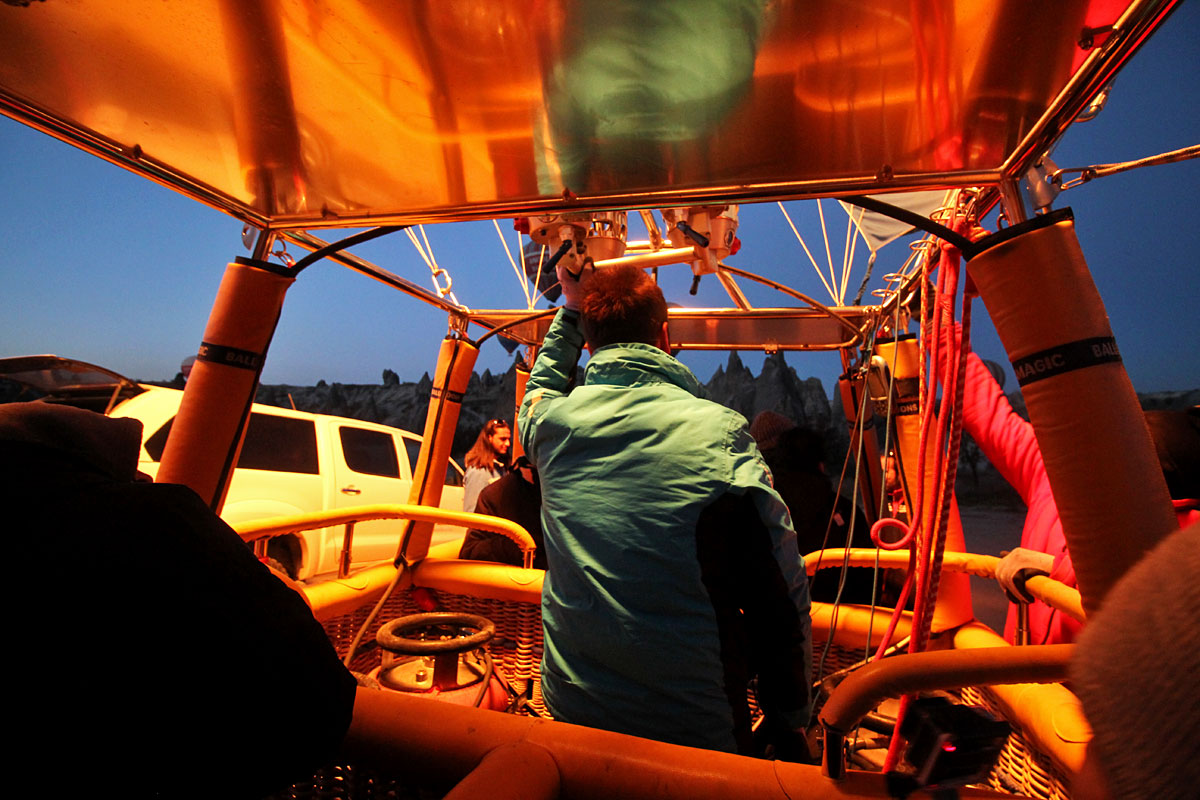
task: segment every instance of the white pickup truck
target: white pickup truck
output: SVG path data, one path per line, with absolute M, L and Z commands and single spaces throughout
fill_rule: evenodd
M 423 439 L 418 434 L 364 421 L 254 404 L 238 464 L 234 471 L 221 516 L 230 523 L 359 505 L 408 502 L 412 470 Z M 155 476 L 168 434 L 182 397 L 181 390 L 136 383 L 95 365 L 52 356 L 0 359 L 0 376 L 27 388 L 29 397 L 77 405 L 114 416 L 136 418 L 144 424 L 139 470 Z M 345 528 L 337 526 L 271 539 L 267 553 L 290 575 L 302 581 L 337 571 Z M 393 559 L 406 522 L 402 520 L 381 520 L 356 524 L 352 552 L 354 566 Z M 442 508 L 462 511 L 462 469 L 451 461 L 441 501 Z M 461 539 L 465 531 L 455 526 L 437 526 L 431 544 Z

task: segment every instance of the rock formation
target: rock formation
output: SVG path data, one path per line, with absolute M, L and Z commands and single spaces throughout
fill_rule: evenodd
M 801 379 L 780 353 L 767 357 L 762 372 L 756 377 L 733 352 L 725 366 L 718 369 L 705 387 L 710 399 L 740 412 L 750 420 L 761 410 L 773 410 L 827 435 L 831 454 L 845 451 L 846 432 L 835 423 L 829 398 L 819 378 Z M 395 381 L 391 370 L 385 370 L 383 385 L 321 383 L 314 387 L 261 385 L 255 401 L 266 404 L 371 421 L 416 432 L 423 432 L 432 382 L 427 373 L 417 383 Z M 457 458 L 469 448 L 483 424 L 493 418 L 513 420 L 516 377 L 516 361 L 504 374 L 473 374 L 469 381 L 452 450 Z
M 828 470 L 833 475 L 839 474 L 850 441 L 839 401 L 831 399 L 819 378 L 800 378 L 781 352 L 765 358 L 761 373 L 756 377 L 734 351 L 705 385 L 708 398 L 743 414 L 749 420 L 762 410 L 774 410 L 824 435 Z M 427 373 L 417 382 L 400 382 L 392 371 L 384 370 L 382 385 L 319 383 L 316 387 L 261 385 L 256 400 L 261 403 L 365 420 L 422 433 L 433 383 Z M 495 418 L 514 420 L 515 364 L 502 374 L 473 374 L 468 385 L 451 454 L 458 461 L 472 444 L 485 421 Z M 962 498 L 1019 505 L 1019 499 L 977 450 L 968 437 L 964 437 L 957 488 Z M 1139 395 L 1143 408 L 1188 408 L 1200 402 L 1200 389 Z M 1025 414 L 1023 399 L 1018 391 L 1007 395 L 1018 413 Z

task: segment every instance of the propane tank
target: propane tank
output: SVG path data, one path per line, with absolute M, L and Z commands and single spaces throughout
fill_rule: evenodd
M 433 612 L 410 615 L 393 620 L 381 627 L 376 638 L 383 652 L 382 665 L 368 674 L 384 689 L 456 704 L 504 711 L 509 706 L 509 695 L 503 680 L 494 671 L 485 645 L 494 637 L 495 625 L 489 620 L 478 615 L 444 612 Z

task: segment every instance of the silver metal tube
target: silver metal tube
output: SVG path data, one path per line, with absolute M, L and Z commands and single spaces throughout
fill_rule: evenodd
M 351 555 L 354 531 L 355 527 L 355 521 L 350 521 L 345 524 L 345 533 L 343 539 L 343 543 L 338 571 L 338 579 L 348 577 L 351 564 Z
M 595 262 L 595 266 L 599 269 L 621 267 L 625 266 L 648 267 L 660 266 L 679 263 L 687 263 L 696 259 L 695 250 L 691 247 L 673 248 L 603 260 Z

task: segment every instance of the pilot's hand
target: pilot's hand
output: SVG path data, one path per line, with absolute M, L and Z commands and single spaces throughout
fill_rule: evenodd
M 585 259 L 582 269 L 577 273 L 573 272 L 566 259 L 560 260 L 556 266 L 556 273 L 561 286 L 564 303 L 566 308 L 578 311 L 584 287 L 595 272 L 594 263 L 590 257 Z
M 1034 598 L 1025 590 L 1025 582 L 1031 575 L 1049 575 L 1053 568 L 1054 560 L 1051 555 L 1034 550 L 1018 547 L 1003 555 L 995 571 L 995 577 L 1008 596 L 1015 602 L 1019 602 L 1019 598 L 1023 598 L 1025 602 L 1033 602 Z

